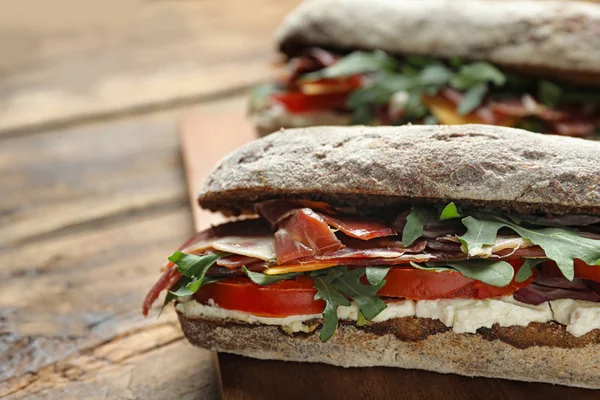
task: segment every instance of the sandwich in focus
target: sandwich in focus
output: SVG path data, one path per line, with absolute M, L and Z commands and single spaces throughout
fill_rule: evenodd
M 250 118 L 260 134 L 265 135 L 283 127 L 362 124 L 377 125 L 396 125 L 409 123 L 454 125 L 472 123 L 516 127 L 531 131 L 586 138 L 597 138 L 600 125 L 600 5 L 574 1 L 434 0 L 425 2 L 377 0 L 368 2 L 357 0 L 308 0 L 290 13 L 279 29 L 277 36 L 278 46 L 285 58 L 282 75 L 274 82 L 254 88 L 249 105 Z
M 163 307 L 173 300 L 185 335 L 193 344 L 213 350 L 266 359 L 326 363 L 342 366 L 393 366 L 442 372 L 600 388 L 600 202 L 600 143 L 483 125 L 454 126 L 352 127 L 320 127 L 286 130 L 242 146 L 217 164 L 199 194 L 200 206 L 230 216 L 247 216 L 198 233 L 171 255 L 162 276 L 148 294 L 143 306 L 145 315 L 163 290 L 168 290 Z

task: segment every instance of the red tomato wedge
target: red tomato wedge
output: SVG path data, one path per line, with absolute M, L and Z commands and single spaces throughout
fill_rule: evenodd
M 287 111 L 291 113 L 299 113 L 318 110 L 340 109 L 345 107 L 348 95 L 347 93 L 329 93 L 313 95 L 307 95 L 300 92 L 287 92 L 273 95 L 273 98 L 284 105 Z
M 581 260 L 575 259 L 574 265 L 575 271 L 575 277 L 578 278 L 590 280 L 600 282 L 600 265 L 596 266 L 591 266 L 587 264 Z
M 311 277 L 301 276 L 293 280 L 279 282 L 266 286 L 260 286 L 243 277 L 235 277 L 203 286 L 194 296 L 197 301 L 206 304 L 210 298 L 221 308 L 247 312 L 258 316 L 279 317 L 294 315 L 320 314 L 324 307 L 324 301 L 314 301 L 315 291 Z M 457 272 L 436 272 L 407 268 L 394 267 L 387 273 L 385 286 L 378 292 L 379 296 L 405 298 L 416 300 L 460 298 L 480 299 L 510 295 L 517 290 L 530 284 L 533 277 L 522 283 L 513 282 L 505 287 L 495 287 L 463 276 Z M 513 263 L 517 272 L 522 262 Z
M 378 296 L 401 297 L 416 300 L 457 298 L 482 299 L 509 295 L 533 282 L 534 276 L 523 282 L 519 283 L 514 280 L 508 285 L 504 287 L 495 287 L 482 282 L 468 278 L 457 272 L 451 271 L 436 272 L 407 268 L 391 268 L 386 277 L 386 283 L 383 288 L 379 290 Z M 517 272 L 522 264 L 522 260 L 510 262 Z
M 306 276 L 300 276 L 293 280 L 282 281 L 266 286 L 257 285 L 245 277 L 233 277 L 201 287 L 193 297 L 201 303 L 207 303 L 210 298 L 221 308 L 247 312 L 255 315 L 269 317 L 283 317 L 293 315 L 320 314 L 325 306 L 322 300 L 314 301 L 316 291 L 313 287 L 313 282 L 311 278 Z
M 292 113 L 299 113 L 318 110 L 324 110 L 341 109 L 345 108 L 348 96 L 352 91 L 362 86 L 362 80 L 360 76 L 356 75 L 345 79 L 324 79 L 302 83 L 299 83 L 300 87 L 300 91 L 291 91 L 283 93 L 278 93 L 273 95 L 274 99 L 284 105 L 287 110 Z

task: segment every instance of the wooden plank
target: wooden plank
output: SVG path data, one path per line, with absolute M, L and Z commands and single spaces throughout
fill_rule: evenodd
M 217 103 L 210 106 L 201 108 L 197 111 L 188 113 L 182 119 L 180 128 L 181 142 L 188 192 L 188 198 L 194 219 L 194 224 L 197 230 L 205 229 L 212 224 L 222 222 L 226 219 L 219 214 L 200 209 L 197 203 L 196 197 L 203 183 L 216 163 L 225 155 L 239 146 L 256 138 L 256 134 L 248 122 L 242 109 L 236 104 L 228 101 L 227 105 Z
M 272 34 L 282 18 L 300 0 L 214 0 L 192 1 L 144 1 L 133 0 L 101 2 L 101 6 L 85 2 L 63 1 L 50 3 L 40 0 L 7 3 L 0 15 L 0 46 L 3 56 L 0 62 L 0 133 L 9 134 L 106 115 L 148 111 L 160 107 L 192 103 L 218 93 L 241 89 L 271 76 L 270 62 L 275 58 Z
M 33 242 L 55 232 L 59 233 L 92 220 L 101 221 L 119 213 L 147 212 L 148 208 L 172 207 L 183 204 L 185 197 L 182 171 L 178 168 L 180 160 L 176 130 L 176 113 L 164 113 L 141 118 L 128 119 L 101 125 L 87 125 L 65 130 L 2 140 L 0 147 L 0 169 L 2 173 L 0 204 L 0 245 Z
M 0 398 L 62 398 L 74 396 L 84 398 L 167 398 L 171 392 L 176 397 L 215 396 L 214 371 L 209 353 L 183 343 L 179 325 L 171 307 L 157 320 L 158 304 L 146 320 L 141 316 L 141 303 L 146 292 L 159 277 L 159 269 L 166 256 L 193 233 L 183 180 L 176 128 L 176 113 L 164 113 L 147 117 L 128 119 L 100 125 L 88 125 L 66 130 L 0 140 L 0 173 L 8 179 L 0 180 L 0 235 L 0 350 Z M 235 98 L 209 106 L 206 110 L 233 109 L 243 116 L 245 98 Z M 173 346 L 172 355 L 159 356 Z

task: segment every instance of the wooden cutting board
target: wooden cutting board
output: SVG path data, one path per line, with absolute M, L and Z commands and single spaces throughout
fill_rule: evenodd
M 221 353 L 215 359 L 219 374 L 223 398 L 227 400 L 304 399 L 394 399 L 429 400 L 478 399 L 494 400 L 561 399 L 600 399 L 600 392 L 552 385 L 520 382 L 496 379 L 474 378 L 416 370 L 407 370 L 391 368 L 343 368 L 320 364 L 257 360 L 229 354 Z M 191 205 L 196 228 L 200 230 L 224 220 L 222 216 L 198 209 L 195 197 L 199 188 L 215 163 L 223 156 L 238 146 L 253 139 L 254 133 L 247 121 L 241 107 L 226 107 L 191 113 L 181 121 L 181 141 Z

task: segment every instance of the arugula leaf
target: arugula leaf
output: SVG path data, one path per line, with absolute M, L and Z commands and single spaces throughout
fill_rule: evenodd
M 533 268 L 542 262 L 547 261 L 546 259 L 526 259 L 524 263 L 521 267 L 517 273 L 515 277 L 515 281 L 520 283 L 525 281 L 531 277 L 533 273 Z
M 481 105 L 484 97 L 488 90 L 487 83 L 480 83 L 471 88 L 466 92 L 459 105 L 457 111 L 459 115 L 465 115 L 469 113 Z
M 465 247 L 469 255 L 473 255 L 485 245 L 490 245 L 494 244 L 499 229 L 503 227 L 509 228 L 525 239 L 529 240 L 543 249 L 547 258 L 556 262 L 563 275 L 571 281 L 574 277 L 574 259 L 579 258 L 589 265 L 600 265 L 600 240 L 582 237 L 575 231 L 563 228 L 526 228 L 500 217 L 494 217 L 495 221 L 480 219 L 469 216 L 461 221 L 468 229 L 465 235 L 458 238 Z
M 444 264 L 460 272 L 464 276 L 468 278 L 475 279 L 493 286 L 502 287 L 507 286 L 512 280 L 514 276 L 514 269 L 508 262 L 503 261 L 480 259 L 473 259 L 459 262 L 448 262 Z
M 434 271 L 440 271 L 451 270 L 459 272 L 465 277 L 477 280 L 493 286 L 502 287 L 507 286 L 512 281 L 514 274 L 514 269 L 510 264 L 504 261 L 481 259 L 473 259 L 459 262 L 433 263 L 426 263 L 425 266 L 413 262 L 409 263 L 414 267 L 418 269 Z
M 301 273 L 289 273 L 277 275 L 268 275 L 256 272 L 249 271 L 244 265 L 242 267 L 243 272 L 255 283 L 259 285 L 269 285 L 282 280 L 288 280 L 293 279 Z
M 461 217 L 456 206 L 454 202 L 450 202 L 450 203 L 446 205 L 440 214 L 439 220 L 442 221 Z
M 435 125 L 439 123 L 439 122 L 436 117 L 432 115 L 427 115 L 429 116 L 426 116 L 423 122 L 424 125 Z
M 348 306 L 351 304 L 349 300 L 344 297 L 344 295 L 334 288 L 331 283 L 337 276 L 333 274 L 327 275 L 312 276 L 314 287 L 317 291 L 314 298 L 316 300 L 320 299 L 325 301 L 325 307 L 323 311 L 324 324 L 323 325 L 319 337 L 322 342 L 325 342 L 331 338 L 337 329 L 338 323 L 337 307 L 341 305 Z
M 358 313 L 356 325 L 359 327 L 365 326 L 368 325 L 368 321 L 360 310 L 359 309 Z
M 178 252 L 174 252 L 168 259 L 178 266 L 178 272 L 191 280 L 184 286 L 180 287 L 175 291 L 169 291 L 176 297 L 188 296 L 196 292 L 203 284 L 203 280 L 207 271 L 218 259 L 228 255 L 228 253 L 210 253 L 202 256 Z
M 380 284 L 385 278 L 391 267 L 366 267 L 366 275 L 368 282 L 372 285 L 376 286 Z
M 560 86 L 559 86 L 554 83 L 544 80 L 543 80 L 538 83 L 538 97 L 543 104 L 551 108 L 555 107 L 560 102 L 562 94 L 562 90 Z
M 565 277 L 571 281 L 574 277 L 574 258 L 582 259 L 587 265 L 600 265 L 600 240 L 596 240 L 582 237 L 575 231 L 562 228 L 547 228 L 537 229 L 525 228 L 498 217 L 495 217 L 505 226 L 513 230 L 523 238 L 530 240 L 534 245 L 538 245 L 544 250 L 546 257 L 556 262 L 559 268 Z
M 425 223 L 431 218 L 431 213 L 427 210 L 422 208 L 412 207 L 410 212 L 406 219 L 406 224 L 404 227 L 402 234 L 402 244 L 405 248 L 409 246 L 422 236 Z
M 461 66 L 457 74 L 452 77 L 450 83 L 452 87 L 458 90 L 466 90 L 471 89 L 482 83 L 490 82 L 498 86 L 502 86 L 506 81 L 506 76 L 499 70 L 490 64 L 485 62 L 477 62 Z
M 348 271 L 340 276 L 332 282 L 332 286 L 338 291 L 352 298 L 359 308 L 367 320 L 371 320 L 387 307 L 385 303 L 376 294 L 378 290 L 382 287 L 385 281 L 381 281 L 378 285 L 362 284 L 359 279 L 365 274 L 365 270 L 361 268 Z
M 160 311 L 159 312 L 158 316 L 160 317 L 164 309 L 171 301 L 175 300 L 178 296 L 177 296 L 170 292 L 174 289 L 176 293 L 180 288 L 185 287 L 190 281 L 191 283 L 191 279 L 185 276 L 182 276 L 175 284 L 171 289 L 171 291 L 167 292 L 166 296 Z
M 347 77 L 355 74 L 364 73 L 375 72 L 383 70 L 398 70 L 399 67 L 398 62 L 395 58 L 380 50 L 372 52 L 355 51 L 337 61 L 336 63 L 324 69 L 303 75 L 299 80 L 306 81 L 316 80 L 324 78 L 328 78 Z
M 481 251 L 483 245 L 492 245 L 495 243 L 497 235 L 499 229 L 503 227 L 503 223 L 491 221 L 475 219 L 474 217 L 470 216 L 462 219 L 462 224 L 467 228 L 467 232 L 462 236 L 458 238 L 467 251 L 467 255 L 473 255 Z

